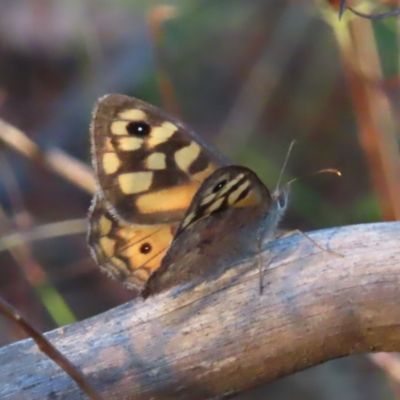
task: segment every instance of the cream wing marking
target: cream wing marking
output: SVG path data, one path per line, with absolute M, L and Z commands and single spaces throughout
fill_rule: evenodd
M 122 174 L 118 175 L 118 183 L 122 193 L 126 195 L 140 193 L 149 190 L 151 186 L 153 178 L 153 172 L 145 171 L 147 172 L 134 172 Z
M 128 110 L 120 112 L 118 116 L 121 120 L 132 121 L 142 121 L 147 119 L 147 115 L 146 114 L 143 110 L 137 109 L 128 109 Z
M 143 146 L 144 140 L 139 138 L 131 137 L 124 137 L 120 138 L 116 141 L 117 145 L 117 149 L 119 150 L 128 152 L 140 149 Z
M 168 141 L 172 136 L 178 129 L 175 125 L 169 122 L 165 122 L 159 127 L 154 127 L 152 130 L 147 144 L 150 149 L 152 149 L 158 145 L 162 144 Z
M 192 164 L 198 157 L 201 151 L 201 150 L 198 144 L 194 142 L 190 142 L 192 143 L 188 146 L 183 148 L 175 152 L 174 156 L 175 160 L 176 163 L 181 170 L 185 172 L 188 172 L 190 167 Z
M 161 170 L 166 169 L 166 156 L 164 153 L 158 152 L 152 154 L 148 156 L 145 162 L 146 167 L 150 170 Z
M 107 175 L 114 174 L 119 168 L 121 164 L 121 161 L 116 153 L 105 153 L 102 158 L 103 168 L 104 170 Z

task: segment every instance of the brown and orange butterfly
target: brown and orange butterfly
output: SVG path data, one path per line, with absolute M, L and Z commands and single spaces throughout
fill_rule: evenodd
M 286 206 L 287 194 L 273 196 L 253 172 L 245 167 L 233 166 L 215 149 L 204 141 L 190 129 L 179 121 L 145 102 L 119 94 L 111 94 L 100 99 L 95 106 L 91 128 L 91 145 L 97 188 L 90 211 L 89 243 L 92 253 L 100 268 L 131 288 L 142 291 L 149 279 L 160 266 L 173 241 L 182 256 L 193 251 L 193 247 L 201 248 L 199 254 L 213 241 L 222 243 L 225 236 L 225 249 L 236 237 L 252 242 L 267 230 L 274 232 L 276 225 Z M 209 259 L 217 255 L 218 247 L 214 245 L 214 250 L 208 247 Z M 176 242 L 177 235 L 183 238 L 181 242 Z M 246 225 L 251 228 L 251 232 L 244 229 Z M 197 229 L 196 235 L 188 231 Z M 253 219 L 253 227 L 248 221 Z

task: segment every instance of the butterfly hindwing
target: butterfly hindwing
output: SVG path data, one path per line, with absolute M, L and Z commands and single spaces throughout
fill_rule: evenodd
M 123 282 L 129 287 L 139 289 L 143 286 L 150 276 L 159 266 L 163 257 L 173 238 L 177 227 L 177 223 L 154 225 L 129 224 L 117 219 L 107 210 L 99 196 L 95 194 L 90 211 L 90 223 L 88 241 L 91 248 L 92 254 L 100 268 L 114 278 Z

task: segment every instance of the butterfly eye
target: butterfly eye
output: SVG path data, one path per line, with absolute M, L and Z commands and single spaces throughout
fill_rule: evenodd
M 131 121 L 133 122 L 129 122 L 126 126 L 126 131 L 131 135 L 143 137 L 147 136 L 150 132 L 151 128 L 149 124 L 143 121 Z
M 213 188 L 212 192 L 215 193 L 217 192 L 224 187 L 227 181 L 225 180 L 220 182 Z
M 278 196 L 277 199 L 278 206 L 282 209 L 286 209 L 288 202 L 288 196 L 289 194 L 287 190 L 283 190 Z
M 147 243 L 142 244 L 140 248 L 140 252 L 143 254 L 148 254 L 152 249 L 151 245 L 150 244 L 146 242 Z

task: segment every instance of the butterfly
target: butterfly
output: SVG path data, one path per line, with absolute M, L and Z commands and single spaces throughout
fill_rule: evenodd
M 163 290 L 195 275 L 205 274 L 217 259 L 224 260 L 237 256 L 247 244 L 253 244 L 275 232 L 275 228 L 287 206 L 288 190 L 272 194 L 253 171 L 247 168 L 233 165 L 220 153 L 183 123 L 149 104 L 137 99 L 119 94 L 110 94 L 99 99 L 93 111 L 91 127 L 91 148 L 97 188 L 89 213 L 88 243 L 94 258 L 101 269 L 130 288 L 149 295 Z M 170 268 L 176 257 L 198 256 L 204 268 L 201 273 L 195 266 L 186 270 Z

